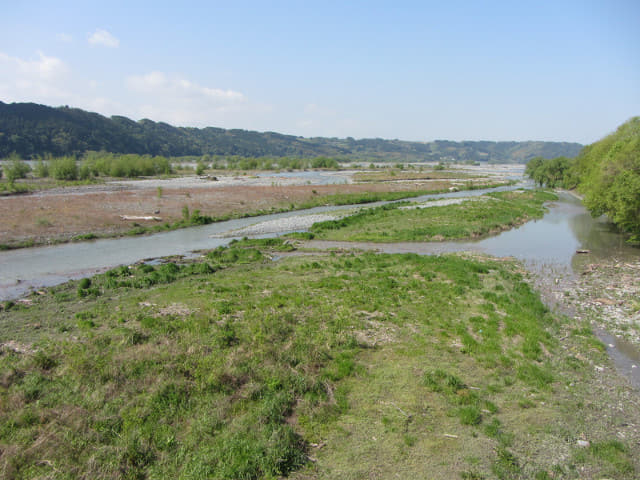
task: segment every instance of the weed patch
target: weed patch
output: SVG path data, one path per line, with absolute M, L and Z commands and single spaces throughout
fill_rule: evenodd
M 417 478 L 427 475 L 469 478 L 529 478 L 552 469 L 552 463 L 521 446 L 529 425 L 517 416 L 546 417 L 554 406 L 544 398 L 567 385 L 563 367 L 570 368 L 572 377 L 586 374 L 587 364 L 558 362 L 565 354 L 556 341 L 560 325 L 510 263 L 458 256 L 379 255 L 370 253 L 286 257 L 274 263 L 268 260 L 270 252 L 291 250 L 292 244 L 278 239 L 237 241 L 228 248 L 213 250 L 197 261 L 166 261 L 158 265 L 142 264 L 115 268 L 101 275 L 50 289 L 46 295 L 33 295 L 31 306 L 5 305 L 0 314 L 0 423 L 1 467 L 10 477 L 163 478 L 366 478 L 371 476 Z M 569 461 L 632 478 L 634 465 L 628 445 L 603 442 L 578 452 L 560 467 L 569 472 Z M 549 444 L 568 434 L 540 428 Z M 569 410 L 565 396 L 553 400 Z M 569 336 L 581 346 L 582 335 Z M 77 291 L 97 291 L 79 298 Z M 34 347 L 17 349 L 18 343 Z

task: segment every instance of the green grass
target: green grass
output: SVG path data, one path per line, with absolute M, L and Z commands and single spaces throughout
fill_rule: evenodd
M 513 227 L 533 218 L 541 218 L 545 211 L 543 203 L 557 198 L 554 194 L 538 191 L 488 193 L 478 199 L 470 200 L 460 204 L 424 208 L 406 209 L 407 204 L 393 204 L 365 210 L 345 218 L 316 223 L 310 230 L 319 239 L 346 241 L 396 242 L 402 241 L 417 242 L 450 239 L 461 239 L 478 237 Z
M 576 403 L 563 393 L 567 374 L 566 353 L 558 345 L 562 322 L 552 316 L 512 264 L 458 256 L 377 255 L 373 253 L 287 257 L 275 263 L 267 260 L 270 253 L 292 249 L 290 244 L 278 239 L 239 241 L 228 248 L 216 249 L 195 262 L 124 266 L 32 296 L 32 306 L 16 303 L 0 311 L 0 343 L 6 344 L 0 357 L 0 468 L 4 478 L 182 478 L 251 479 L 290 476 L 294 478 L 389 478 L 397 474 L 405 478 L 530 478 L 558 462 L 526 447 L 527 429 L 536 428 L 546 449 L 565 444 Z M 591 468 L 634 474 L 630 448 L 621 443 L 600 448 L 578 460 Z M 520 408 L 518 400 L 536 394 L 536 408 Z M 573 364 L 570 375 L 588 377 L 590 370 Z M 582 342 L 586 331 L 570 338 Z M 561 433 L 553 430 L 555 425 L 567 425 Z

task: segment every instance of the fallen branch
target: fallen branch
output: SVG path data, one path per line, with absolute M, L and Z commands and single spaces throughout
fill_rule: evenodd
M 119 217 L 123 220 L 134 221 L 162 221 L 162 217 L 152 216 L 136 216 L 126 215 L 122 215 Z

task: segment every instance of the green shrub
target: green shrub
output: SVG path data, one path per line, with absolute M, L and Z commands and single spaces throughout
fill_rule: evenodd
M 7 180 L 11 183 L 18 179 L 26 178 L 27 174 L 31 171 L 31 167 L 25 162 L 21 160 L 17 159 L 13 159 L 9 165 L 5 167 L 5 173 Z
M 34 171 L 36 176 L 40 178 L 45 178 L 49 177 L 50 172 L 49 171 L 49 166 L 48 162 L 44 162 L 41 160 L 39 160 L 35 167 Z
M 57 180 L 66 180 L 70 181 L 78 179 L 78 169 L 76 161 L 73 157 L 68 156 L 50 160 L 50 167 L 51 175 Z

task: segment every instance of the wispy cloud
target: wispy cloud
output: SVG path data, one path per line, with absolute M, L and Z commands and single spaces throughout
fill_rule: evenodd
M 104 46 L 112 48 L 118 48 L 120 41 L 109 32 L 103 29 L 96 29 L 96 31 L 89 36 L 88 39 L 89 44 L 94 45 Z
M 42 51 L 37 51 L 38 58 L 33 60 L 27 60 L 10 56 L 0 51 L 0 71 L 6 71 L 6 73 L 10 73 L 9 69 L 13 68 L 16 75 L 21 76 L 25 75 L 48 80 L 65 73 L 67 69 L 65 65 L 59 58 L 47 56 Z
M 206 126 L 215 124 L 229 117 L 252 108 L 248 103 L 247 98 L 243 93 L 233 90 L 200 85 L 179 74 L 167 74 L 158 70 L 141 75 L 136 75 L 128 77 L 126 82 L 129 89 L 136 94 L 136 99 L 141 102 L 137 109 L 138 115 L 178 125 Z
M 73 37 L 69 34 L 65 33 L 59 33 L 56 35 L 56 39 L 61 42 L 66 43 L 70 43 L 73 41 Z
M 162 72 L 156 71 L 144 75 L 134 76 L 130 76 L 127 80 L 129 87 L 135 90 L 143 93 L 168 95 L 175 98 L 196 99 L 220 102 L 237 102 L 246 100 L 245 96 L 241 93 L 233 90 L 226 90 L 198 85 L 179 75 L 174 76 L 170 76 Z
M 0 97 L 2 98 L 20 101 L 32 101 L 44 99 L 54 99 L 58 101 L 66 99 L 68 95 L 65 86 L 65 79 L 69 70 L 64 62 L 56 57 L 48 56 L 41 52 L 37 52 L 37 59 L 23 59 L 0 52 Z

